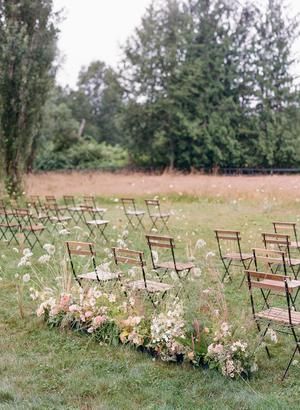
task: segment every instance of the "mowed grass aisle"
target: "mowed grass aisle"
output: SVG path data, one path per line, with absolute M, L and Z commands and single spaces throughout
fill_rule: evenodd
M 282 383 L 280 377 L 289 357 L 292 345 L 287 337 L 280 336 L 278 344 L 269 346 L 274 357 L 269 361 L 262 349 L 258 355 L 259 371 L 249 380 L 228 380 L 215 370 L 195 369 L 188 364 L 180 365 L 154 360 L 150 356 L 121 345 L 115 347 L 100 345 L 91 338 L 74 332 L 48 328 L 35 314 L 36 303 L 28 297 L 31 282 L 22 284 L 21 276 L 30 271 L 27 267 L 17 267 L 21 254 L 1 242 L 0 252 L 0 409 L 252 409 L 299 409 L 300 369 L 298 362 L 293 365 L 286 380 Z M 294 198 L 270 196 L 262 192 L 251 199 L 251 193 L 246 196 L 226 198 L 218 197 L 196 197 L 180 195 L 161 196 L 162 206 L 174 212 L 170 220 L 170 229 L 176 240 L 177 252 L 183 257 L 192 250 L 196 264 L 201 270 L 201 275 L 187 285 L 191 296 L 186 301 L 189 316 L 201 320 L 206 313 L 201 307 L 207 295 L 203 289 L 214 295 L 214 290 L 221 288 L 218 278 L 223 272 L 218 260 L 216 244 L 213 232 L 214 228 L 240 229 L 242 236 L 242 244 L 245 251 L 261 244 L 261 231 L 272 232 L 272 220 L 300 222 L 299 204 Z M 228 321 L 238 327 L 246 329 L 244 339 L 250 342 L 256 334 L 252 323 L 250 306 L 246 285 L 239 289 L 241 274 L 237 269 L 232 284 L 228 283 L 224 285 L 225 310 Z M 107 218 L 111 221 L 107 231 L 112 247 L 127 225 L 119 203 L 108 197 L 100 202 L 108 208 Z M 71 234 L 67 236 L 45 234 L 44 241 L 56 245 L 56 258 L 61 258 L 64 252 L 64 240 L 78 238 L 78 232 L 71 227 Z M 136 233 L 129 230 L 128 243 L 131 247 L 147 251 L 143 233 Z M 45 281 L 48 273 L 39 265 L 35 272 Z M 194 249 L 198 239 L 204 239 L 207 245 L 200 249 Z M 212 257 L 208 270 L 206 258 L 207 252 L 213 252 L 217 255 Z M 99 241 L 96 248 L 101 258 L 105 246 Z M 36 247 L 34 253 L 35 259 L 44 252 Z M 138 198 L 139 204 L 143 205 L 142 198 Z M 31 273 L 31 280 L 36 280 Z

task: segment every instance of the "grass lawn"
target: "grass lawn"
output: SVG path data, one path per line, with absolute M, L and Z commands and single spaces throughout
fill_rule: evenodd
M 36 302 L 29 300 L 28 289 L 31 283 L 21 284 L 23 274 L 31 272 L 30 267 L 17 267 L 21 254 L 1 242 L 0 250 L 0 409 L 197 409 L 298 409 L 300 391 L 299 364 L 293 365 L 285 381 L 279 381 L 293 347 L 289 337 L 280 336 L 277 344 L 270 346 L 273 360 L 268 360 L 263 349 L 258 352 L 259 371 L 249 380 L 228 380 L 215 370 L 194 368 L 188 364 L 179 365 L 160 361 L 126 346 L 105 346 L 95 342 L 92 338 L 69 331 L 49 328 L 35 314 Z M 204 301 L 208 296 L 202 291 L 208 289 L 212 297 L 211 303 L 220 308 L 222 315 L 237 328 L 245 340 L 251 343 L 256 333 L 251 318 L 250 301 L 245 283 L 240 289 L 241 272 L 236 270 L 233 282 L 220 286 L 219 278 L 223 273 L 218 258 L 213 228 L 240 229 L 242 236 L 243 251 L 248 251 L 255 246 L 261 245 L 261 231 L 272 232 L 271 221 L 300 221 L 299 203 L 286 197 L 274 198 L 262 194 L 254 198 L 250 196 L 226 198 L 218 197 L 169 196 L 161 198 L 163 208 L 174 211 L 169 224 L 171 233 L 175 236 L 178 254 L 186 258 L 187 251 L 192 252 L 197 266 L 201 269 L 201 275 L 188 284 L 184 296 L 187 315 L 205 321 Z M 113 246 L 118 236 L 126 228 L 126 221 L 119 203 L 110 198 L 102 199 L 98 203 L 107 207 L 107 219 L 111 220 L 106 232 Z M 61 259 L 64 252 L 64 240 L 69 239 L 84 239 L 83 233 L 71 227 L 69 236 L 44 234 L 44 241 L 56 245 L 56 258 Z M 144 250 L 149 260 L 143 233 L 137 233 L 130 230 L 126 240 L 129 247 Z M 36 264 L 35 269 L 37 276 L 46 283 L 49 271 L 40 264 Z M 96 242 L 99 257 L 104 256 L 104 246 L 99 238 Z M 200 249 L 194 249 L 198 239 L 204 239 L 207 245 Z M 34 249 L 34 260 L 44 253 L 37 245 Z M 215 252 L 208 266 L 206 256 L 209 251 Z M 142 207 L 142 197 L 137 200 Z M 54 278 L 49 276 L 49 286 Z

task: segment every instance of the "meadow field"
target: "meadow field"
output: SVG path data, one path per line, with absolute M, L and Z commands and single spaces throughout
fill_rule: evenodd
M 43 233 L 43 243 L 54 244 L 55 252 L 47 264 L 40 263 L 39 258 L 46 252 L 38 246 L 34 247 L 30 267 L 20 263 L 26 244 L 8 246 L 3 240 L 0 245 L 0 409 L 215 409 L 298 409 L 300 389 L 300 359 L 296 356 L 287 378 L 282 382 L 281 377 L 293 347 L 291 339 L 280 335 L 277 342 L 268 341 L 272 357 L 268 359 L 263 348 L 257 351 L 258 370 L 249 379 L 240 377 L 234 380 L 225 377 L 216 370 L 193 366 L 189 363 L 178 364 L 165 362 L 125 345 L 107 345 L 97 342 L 94 338 L 68 329 L 51 328 L 35 313 L 39 303 L 30 297 L 31 288 L 57 286 L 57 277 L 73 281 L 65 256 L 65 240 L 87 240 L 85 228 L 71 223 L 62 234 L 56 231 Z M 166 174 L 161 175 L 81 173 L 29 175 L 26 180 L 26 195 L 56 195 L 59 200 L 66 194 L 75 194 L 79 201 L 82 194 L 93 194 L 97 196 L 97 203 L 107 209 L 105 217 L 109 222 L 106 232 L 110 243 L 105 244 L 100 236 L 94 239 L 98 258 L 107 261 L 107 249 L 123 241 L 129 248 L 143 250 L 150 266 L 150 258 L 144 235 L 150 227 L 150 221 L 145 217 L 146 229 L 134 231 L 128 227 L 119 199 L 123 195 L 135 197 L 139 208 L 145 208 L 144 199 L 156 196 L 160 199 L 162 208 L 171 212 L 169 228 L 175 239 L 178 259 L 193 259 L 197 269 L 180 294 L 187 320 L 196 319 L 214 331 L 215 323 L 225 321 L 231 324 L 236 334 L 253 348 L 256 338 L 256 329 L 253 322 L 246 282 L 241 287 L 242 271 L 235 269 L 232 282 L 220 283 L 223 272 L 219 259 L 213 229 L 218 228 L 241 230 L 243 252 L 261 246 L 261 232 L 272 232 L 272 220 L 300 222 L 300 176 L 278 176 L 232 177 Z

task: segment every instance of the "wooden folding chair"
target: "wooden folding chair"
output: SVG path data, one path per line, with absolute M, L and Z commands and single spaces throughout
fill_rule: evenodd
M 228 230 L 218 229 L 214 231 L 216 236 L 220 258 L 224 267 L 225 272 L 222 278 L 222 283 L 227 275 L 231 282 L 232 278 L 230 272 L 230 268 L 234 266 L 242 267 L 244 270 L 249 269 L 253 259 L 253 255 L 250 253 L 243 253 L 241 249 L 241 239 L 240 232 L 236 230 Z M 245 278 L 244 274 L 241 283 L 242 284 Z
M 138 210 L 136 207 L 135 199 L 133 198 L 121 198 L 121 200 L 124 212 L 126 217 L 127 217 L 129 225 L 131 225 L 133 229 L 137 229 L 139 225 L 144 229 L 144 224 L 143 226 L 142 220 L 146 212 L 142 210 Z M 136 219 L 137 223 L 136 225 L 132 222 Z
M 45 198 L 45 205 L 51 212 L 51 210 L 55 210 L 54 214 L 56 211 L 58 209 L 60 213 L 64 213 L 67 209 L 67 206 L 63 205 L 59 205 L 55 196 L 51 195 L 46 195 Z
M 296 280 L 300 271 L 300 258 L 293 258 L 291 254 L 290 245 L 291 244 L 289 235 L 284 234 L 272 233 L 262 233 L 262 238 L 265 248 L 276 247 L 280 250 L 285 250 L 285 260 L 286 264 L 291 270 Z
M 81 206 L 81 208 L 83 219 L 85 223 L 89 230 L 91 236 L 97 237 L 97 233 L 98 233 L 104 238 L 105 242 L 108 242 L 108 238 L 106 236 L 104 231 L 105 231 L 109 222 L 108 220 L 99 219 L 98 215 L 99 215 L 98 211 L 92 206 Z M 89 219 L 89 217 L 91 218 L 93 219 Z
M 73 195 L 63 195 L 63 199 L 66 207 L 68 208 L 69 207 L 74 207 L 76 206 L 75 199 Z
M 64 209 L 56 204 L 47 204 L 45 208 L 45 209 L 48 214 L 48 218 L 52 224 L 53 228 L 57 230 L 59 232 L 72 218 L 73 217 L 64 214 Z
M 97 214 L 98 215 L 97 218 L 99 219 L 103 219 L 103 217 L 104 213 L 108 210 L 106 208 L 102 208 L 97 206 L 96 199 L 94 196 L 90 195 L 84 195 L 83 198 L 84 204 L 82 205 L 92 208 L 95 215 Z
M 147 242 L 150 252 L 151 257 L 152 265 L 155 270 L 159 270 L 160 269 L 164 270 L 163 277 L 169 270 L 174 270 L 180 280 L 187 278 L 190 272 L 195 266 L 192 262 L 180 262 L 176 261 L 175 254 L 175 243 L 173 238 L 168 236 L 146 235 Z M 171 256 L 171 260 L 165 261 L 155 260 L 154 255 L 154 250 L 158 249 L 162 250 L 162 248 L 169 250 L 167 255 Z M 160 253 L 159 257 L 163 256 Z
M 42 248 L 42 244 L 39 237 L 43 232 L 45 230 L 45 226 L 41 224 L 36 224 L 32 215 L 28 209 L 22 208 L 14 209 L 14 214 L 18 223 L 19 227 L 19 231 L 24 234 L 24 238 L 28 245 L 33 249 L 37 242 Z M 31 237 L 33 238 L 31 241 Z
M 130 265 L 136 266 L 140 268 L 142 275 L 142 280 L 138 280 L 132 281 L 126 284 L 127 287 L 135 291 L 141 291 L 146 292 L 153 306 L 156 308 L 158 304 L 159 300 L 154 300 L 154 296 L 160 296 L 162 300 L 168 291 L 170 291 L 174 286 L 165 283 L 148 280 L 146 279 L 146 275 L 145 268 L 146 264 L 143 252 L 121 248 L 112 247 L 115 263 L 117 266 L 121 264 Z
M 281 269 L 281 271 L 284 275 L 287 275 L 287 265 L 286 261 L 285 252 L 278 249 L 260 248 L 252 248 L 253 255 L 253 259 L 256 272 L 262 270 L 274 274 L 278 273 Z
M 272 222 L 275 234 L 276 233 L 281 233 L 288 234 L 290 238 L 290 246 L 289 244 L 290 249 L 295 249 L 300 252 L 300 243 L 298 240 L 297 230 L 295 222 Z
M 300 353 L 300 339 L 296 331 L 300 324 L 300 312 L 293 311 L 294 301 L 291 296 L 295 289 L 299 289 L 300 281 L 291 280 L 291 278 L 285 275 L 272 274 L 263 272 L 251 271 L 246 271 L 253 318 L 256 324 L 260 337 L 258 345 L 262 343 L 271 325 L 278 332 L 293 336 L 296 345 L 291 357 L 282 377 L 282 381 L 285 378 L 291 364 L 297 351 Z M 265 294 L 266 289 L 269 293 L 271 292 L 284 293 L 286 302 L 285 307 L 272 306 L 266 301 Z M 256 288 L 260 290 L 259 294 L 262 296 L 267 309 L 258 311 L 254 291 Z M 269 358 L 271 357 L 268 347 L 265 346 Z
M 169 231 L 167 224 L 171 214 L 168 212 L 162 212 L 160 206 L 160 201 L 157 199 L 146 199 L 145 202 L 146 204 L 149 217 L 152 223 L 150 230 L 154 228 L 158 230 L 159 230 L 158 223 L 161 222 L 162 229 L 164 227 Z
M 19 229 L 19 223 L 15 221 L 12 221 L 9 215 L 5 206 L 6 205 L 0 205 L 0 240 L 4 238 L 8 245 L 11 243 L 13 239 L 15 240 L 18 245 L 20 243 L 19 242 L 16 235 Z
M 120 281 L 121 272 L 113 272 L 105 271 L 97 267 L 95 258 L 96 254 L 94 248 L 94 244 L 90 242 L 68 241 L 65 242 L 67 249 L 70 263 L 73 275 L 78 284 L 82 287 L 82 281 L 95 281 L 99 283 L 103 284 L 114 281 Z M 75 266 L 74 255 L 86 256 L 90 257 L 93 267 L 93 271 L 86 273 L 82 273 L 82 272 L 78 274 Z

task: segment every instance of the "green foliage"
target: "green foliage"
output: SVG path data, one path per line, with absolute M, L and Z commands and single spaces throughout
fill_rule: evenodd
M 124 69 L 122 73 L 122 84 L 126 92 L 127 100 L 123 113 L 123 128 L 126 133 L 126 141 L 133 162 L 143 166 L 148 165 L 184 169 L 199 168 L 253 166 L 299 166 L 299 95 L 295 88 L 294 79 L 291 74 L 291 46 L 298 33 L 298 20 L 287 18 L 281 1 L 269 1 L 266 10 L 250 3 L 242 7 L 238 1 L 229 2 L 224 0 L 165 0 L 164 5 L 153 3 L 148 9 L 139 28 L 125 46 Z
M 2 159 L 3 172 L 8 193 L 18 195 L 21 191 L 22 175 L 32 154 L 35 139 L 37 138 L 42 109 L 53 77 L 52 63 L 55 56 L 57 31 L 55 27 L 55 17 L 52 11 L 52 0 L 15 0 L 11 1 L 5 0 L 0 3 L 0 141 L 0 152 Z
M 127 152 L 118 145 L 112 146 L 104 142 L 102 143 L 97 143 L 94 139 L 90 138 L 91 139 L 82 139 L 77 142 L 66 149 L 59 152 L 54 144 L 41 152 L 36 160 L 35 169 L 45 171 L 63 169 L 111 169 L 120 168 L 126 166 L 128 162 Z

